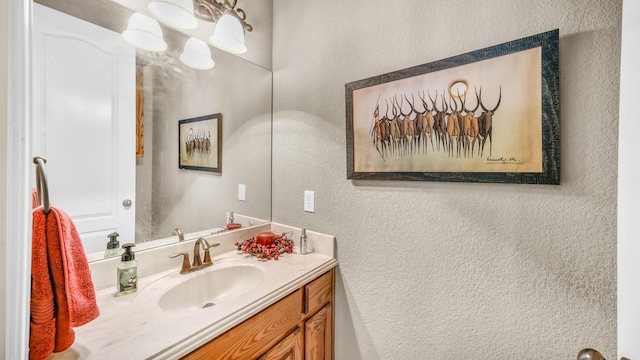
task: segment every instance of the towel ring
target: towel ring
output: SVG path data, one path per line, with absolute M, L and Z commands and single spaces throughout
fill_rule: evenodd
M 45 214 L 49 214 L 50 210 L 49 195 L 47 179 L 45 169 L 45 164 L 47 160 L 41 156 L 37 156 L 33 158 L 34 165 L 36 163 L 36 182 L 38 197 L 38 204 L 43 206 Z

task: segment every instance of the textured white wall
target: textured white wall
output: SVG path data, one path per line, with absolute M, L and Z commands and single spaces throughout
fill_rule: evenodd
M 274 2 L 274 39 L 273 220 L 333 234 L 337 237 L 339 267 L 336 313 L 336 359 L 574 359 L 580 349 L 593 346 L 612 358 L 616 348 L 616 181 L 621 1 L 518 1 L 496 0 L 475 2 L 442 0 L 372 1 L 310 1 L 280 0 Z M 561 186 L 353 181 L 346 180 L 345 83 L 440 59 L 553 29 L 560 28 L 561 132 Z M 316 190 L 316 214 L 302 212 L 304 190 Z

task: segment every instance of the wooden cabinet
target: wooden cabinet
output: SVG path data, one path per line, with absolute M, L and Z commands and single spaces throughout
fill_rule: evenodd
M 297 327 L 295 331 L 277 344 L 261 357 L 260 360 L 304 360 L 303 353 L 305 344 L 304 341 L 304 334 L 301 328 Z
M 193 360 L 234 359 L 285 360 L 333 360 L 333 331 L 334 275 L 333 268 L 281 300 L 185 356 L 183 359 Z
M 333 296 L 333 270 L 332 270 L 320 276 L 303 287 L 304 293 L 304 308 L 303 312 L 306 314 L 313 314 L 329 302 L 333 302 L 332 298 Z
M 305 359 L 322 360 L 331 360 L 333 356 L 333 327 L 332 329 L 333 319 L 332 304 L 330 303 L 323 308 L 305 322 L 305 342 L 304 346 L 305 354 Z

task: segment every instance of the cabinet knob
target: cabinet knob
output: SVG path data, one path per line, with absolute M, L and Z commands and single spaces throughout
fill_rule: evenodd
M 125 208 L 127 208 L 131 207 L 132 203 L 133 202 L 129 199 L 125 199 L 122 203 Z

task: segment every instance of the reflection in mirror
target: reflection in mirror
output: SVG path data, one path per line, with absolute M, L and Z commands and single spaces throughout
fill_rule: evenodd
M 210 46 L 215 65 L 211 70 L 195 70 L 184 65 L 178 58 L 189 36 L 165 26 L 161 28 L 168 46 L 166 52 L 156 53 L 138 50 L 124 41 L 121 35 L 133 10 L 111 1 L 43 0 L 34 5 L 34 112 L 33 153 L 46 157 L 52 204 L 69 213 L 82 236 L 85 251 L 104 255 L 109 234 L 117 230 L 120 243 L 134 242 L 153 245 L 156 239 L 178 240 L 173 229 L 180 228 L 188 239 L 190 233 L 225 226 L 230 211 L 250 217 L 269 221 L 271 217 L 271 71 L 243 59 Z M 221 173 L 179 169 L 178 121 L 216 113 L 222 114 Z M 245 201 L 238 201 L 239 184 L 245 187 Z M 106 36 L 108 40 L 92 40 L 93 32 Z M 138 151 L 140 157 L 136 158 L 136 135 L 143 141 Z M 136 128 L 136 116 L 140 119 L 140 127 Z

